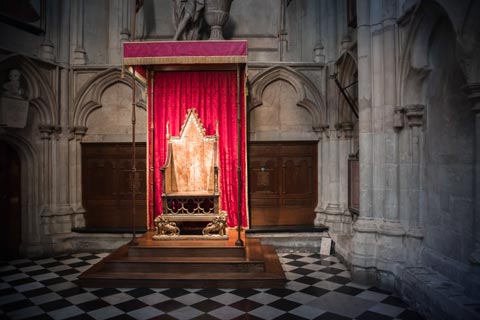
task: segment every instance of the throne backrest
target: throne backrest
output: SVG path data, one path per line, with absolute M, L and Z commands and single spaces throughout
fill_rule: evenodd
M 164 192 L 167 194 L 212 194 L 217 192 L 216 174 L 217 166 L 217 134 L 208 137 L 195 109 L 190 109 L 187 114 L 185 121 L 181 129 L 179 136 L 170 136 L 167 128 L 167 141 L 168 147 L 166 163 L 164 169 L 165 188 Z

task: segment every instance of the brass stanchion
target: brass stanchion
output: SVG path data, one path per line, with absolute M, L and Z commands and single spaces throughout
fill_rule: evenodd
M 236 102 L 237 106 L 237 121 L 238 157 L 237 177 L 238 181 L 238 204 L 237 225 L 237 229 L 238 237 L 235 243 L 236 246 L 242 246 L 245 244 L 241 238 L 242 224 L 242 181 L 241 158 L 242 160 L 241 148 L 242 144 L 241 139 L 242 135 L 241 134 L 241 122 L 240 99 L 240 92 L 241 94 L 240 85 L 240 66 L 241 65 L 237 64 L 237 98 Z

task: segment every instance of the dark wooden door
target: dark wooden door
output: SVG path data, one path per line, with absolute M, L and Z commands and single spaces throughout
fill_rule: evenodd
M 1 258 L 11 258 L 18 257 L 19 253 L 19 248 L 21 240 L 21 203 L 20 199 L 21 191 L 21 177 L 20 160 L 18 155 L 12 147 L 3 142 L 0 142 L 0 252 Z
M 257 142 L 250 143 L 248 148 L 249 166 L 249 186 L 250 224 L 252 228 L 257 227 L 291 225 L 313 225 L 315 214 L 314 210 L 316 205 L 317 197 L 317 142 Z
M 132 165 L 131 154 L 131 144 L 125 143 L 88 143 L 82 145 L 82 189 L 83 203 L 86 210 L 86 228 L 102 228 L 111 229 L 128 228 L 132 226 L 132 209 L 131 172 Z M 136 154 L 137 158 L 136 165 L 139 179 L 136 196 L 136 213 L 135 226 L 146 228 L 146 144 L 138 144 Z

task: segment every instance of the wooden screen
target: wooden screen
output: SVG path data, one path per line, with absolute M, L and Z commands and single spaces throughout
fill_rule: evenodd
M 103 228 L 107 229 L 130 228 L 132 224 L 132 209 L 131 172 L 132 162 L 131 143 L 88 143 L 82 145 L 82 184 L 83 204 L 86 210 L 86 228 Z M 136 166 L 139 177 L 136 198 L 136 226 L 146 228 L 146 144 L 137 144 L 136 155 L 137 159 Z
M 269 226 L 294 225 L 313 225 L 315 216 L 314 210 L 317 202 L 317 142 L 258 142 L 249 144 L 248 150 L 249 164 L 249 188 L 250 224 L 251 228 Z

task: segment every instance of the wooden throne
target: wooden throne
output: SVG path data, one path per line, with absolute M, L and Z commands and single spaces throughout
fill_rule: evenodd
M 170 136 L 167 123 L 167 155 L 165 165 L 161 168 L 162 182 L 162 217 L 172 222 L 181 222 L 216 221 L 219 216 L 219 197 L 217 155 L 218 127 L 215 135 L 207 136 L 195 109 L 189 109 L 179 136 Z

